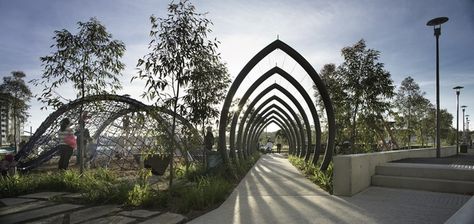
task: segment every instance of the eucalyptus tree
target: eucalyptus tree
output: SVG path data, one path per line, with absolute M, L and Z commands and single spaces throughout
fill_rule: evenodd
M 421 91 L 419 86 L 412 77 L 408 76 L 402 81 L 397 93 L 394 103 L 397 110 L 397 120 L 400 127 L 406 126 L 406 136 L 405 141 L 409 149 L 411 146 L 411 141 L 412 133 L 414 133 L 418 130 L 420 130 L 420 118 L 424 117 L 429 108 L 429 101 L 424 97 L 425 93 Z
M 25 76 L 26 76 L 24 72 L 20 71 L 13 71 L 10 76 L 3 77 L 3 82 L 0 86 L 0 93 L 4 93 L 1 95 L 7 97 L 1 101 L 8 102 L 12 110 L 13 124 L 13 136 L 15 148 L 15 152 L 18 150 L 19 142 L 19 133 L 21 136 L 21 132 L 19 129 L 20 123 L 25 123 L 29 116 L 28 109 L 31 107 L 28 103 L 32 96 L 31 90 L 26 84 L 24 80 Z
M 436 109 L 433 104 L 429 104 L 430 106 L 426 113 L 426 117 L 421 118 L 421 127 L 423 131 L 421 136 L 423 140 L 426 139 L 431 139 L 433 142 L 433 147 L 435 144 L 435 139 L 436 131 L 435 133 L 436 117 Z M 455 134 L 454 136 L 455 131 L 452 127 L 453 115 L 448 112 L 447 109 L 440 109 L 440 130 L 441 128 L 440 137 L 445 140 L 449 142 L 449 137 L 452 137 L 452 142 L 454 145 L 455 138 Z
M 186 105 L 181 98 L 185 92 L 184 90 L 190 85 L 198 83 L 202 84 L 199 77 L 204 70 L 203 66 L 218 65 L 216 61 L 219 57 L 215 57 L 218 44 L 215 39 L 209 39 L 208 34 L 212 31 L 209 27 L 212 23 L 201 13 L 197 13 L 195 8 L 188 0 L 180 0 L 182 1 L 170 3 L 168 7 L 168 13 L 166 18 L 158 18 L 154 16 L 150 17 L 151 25 L 149 49 L 151 51 L 142 58 L 138 60 L 137 66 L 139 70 L 137 75 L 132 80 L 136 78 L 146 80 L 145 92 L 143 96 L 161 106 L 170 107 L 173 111 L 182 114 L 186 111 Z M 172 140 L 169 147 L 170 158 L 170 178 L 169 185 L 172 186 L 173 178 L 173 165 L 174 143 Z M 175 133 L 176 125 L 176 116 L 172 117 L 172 133 Z M 202 63 L 203 56 L 214 56 L 203 58 L 211 61 L 207 63 Z M 202 119 L 202 116 L 196 116 L 195 120 Z M 212 68 L 218 68 L 218 70 L 223 70 L 218 66 Z M 188 93 L 195 93 L 191 89 Z
M 187 89 L 185 90 L 186 94 L 183 99 L 186 110 L 185 117 L 189 119 L 193 123 L 197 125 L 201 125 L 202 131 L 202 135 L 204 136 L 205 125 L 210 123 L 208 120 L 218 118 L 220 110 L 217 106 L 222 102 L 226 95 L 227 89 L 231 81 L 226 65 L 220 61 L 218 55 L 206 55 L 203 57 L 198 59 L 198 64 L 194 70 Z
M 350 133 L 347 132 L 348 129 L 346 128 L 350 126 L 350 104 L 346 104 L 347 94 L 344 90 L 343 81 L 343 77 L 338 73 L 336 65 L 331 63 L 332 64 L 325 64 L 319 73 L 322 79 L 329 90 L 329 94 L 332 100 L 336 119 L 337 134 L 336 135 L 336 144 L 339 145 L 350 137 Z M 318 109 L 320 110 L 320 114 L 324 115 L 326 113 L 323 112 L 324 106 L 322 99 L 317 91 L 317 87 L 313 84 L 313 88 L 315 91 L 315 96 L 317 100 Z
M 336 80 L 340 83 L 343 93 L 344 91 L 343 101 L 348 107 L 344 108 L 350 119 L 350 138 L 353 145 L 357 144 L 357 136 L 359 131 L 357 125 L 359 121 L 365 123 L 365 127 L 375 127 L 379 125 L 381 115 L 390 111 L 391 107 L 389 100 L 394 96 L 394 86 L 389 72 L 384 69 L 383 63 L 379 62 L 380 52 L 373 49 L 367 49 L 366 44 L 364 40 L 360 40 L 352 46 L 344 47 L 341 52 L 344 59 L 343 63 L 337 67 L 336 72 L 338 77 Z M 375 135 L 373 130 L 364 133 L 370 135 Z
M 125 51 L 125 47 L 124 43 L 118 40 L 113 40 L 112 36 L 100 22 L 96 18 L 92 18 L 86 22 L 78 22 L 78 33 L 74 34 L 65 29 L 55 31 L 53 39 L 56 42 L 50 47 L 53 51 L 51 54 L 40 58 L 43 63 L 43 73 L 41 79 L 32 81 L 35 85 L 43 86 L 42 94 L 38 99 L 48 105 L 56 108 L 62 105 L 58 95 L 54 90 L 68 83 L 71 83 L 77 98 L 82 98 L 89 95 L 96 95 L 106 93 L 113 93 L 122 88 L 119 78 L 125 66 L 120 60 Z M 80 144 L 79 153 L 83 155 L 83 144 Z M 83 115 L 83 107 L 81 104 L 79 116 Z M 82 156 L 81 157 L 81 173 L 84 168 Z M 80 130 L 81 139 L 83 139 L 83 126 Z

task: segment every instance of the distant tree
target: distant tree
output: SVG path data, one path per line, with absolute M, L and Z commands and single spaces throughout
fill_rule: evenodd
M 421 123 L 423 131 L 423 136 L 422 134 L 423 139 L 433 140 L 433 145 L 435 145 L 436 133 L 436 108 L 431 104 L 426 117 L 421 118 Z M 456 131 L 452 127 L 453 115 L 448 112 L 447 109 L 440 109 L 440 138 L 445 140 L 446 142 L 450 142 L 449 136 L 453 137 L 456 135 L 452 135 L 451 132 Z M 455 141 L 455 139 L 452 140 Z
M 186 90 L 186 94 L 183 98 L 185 107 L 187 110 L 186 117 L 193 123 L 202 127 L 202 133 L 204 137 L 205 124 L 209 124 L 209 119 L 214 119 L 218 117 L 220 111 L 218 107 L 217 107 L 226 96 L 226 91 L 231 81 L 228 71 L 225 64 L 221 63 L 217 55 L 208 55 L 199 58 L 196 68 L 194 69 L 192 77 L 190 79 L 189 86 Z
M 92 18 L 86 22 L 78 22 L 79 30 L 78 34 L 72 34 L 66 29 L 54 31 L 55 35 L 53 39 L 56 43 L 50 46 L 54 51 L 51 55 L 40 57 L 44 68 L 41 80 L 33 80 L 33 84 L 44 86 L 42 93 L 38 100 L 47 103 L 48 106 L 59 107 L 62 103 L 57 96 L 53 95 L 55 89 L 67 83 L 72 83 L 73 87 L 76 91 L 76 97 L 81 98 L 90 95 L 95 95 L 109 92 L 112 93 L 122 88 L 118 78 L 125 66 L 120 60 L 125 51 L 125 46 L 122 41 L 112 40 L 112 35 L 108 33 L 105 26 L 100 23 L 97 19 Z M 83 113 L 83 106 L 81 106 L 79 115 Z M 84 166 L 81 158 L 81 173 Z M 82 147 L 79 149 L 82 155 Z M 82 128 L 81 129 L 81 136 L 83 135 Z
M 211 31 L 209 27 L 211 23 L 204 15 L 195 11 L 195 7 L 187 0 L 182 0 L 176 3 L 173 2 L 169 4 L 167 18 L 157 18 L 153 16 L 150 17 L 152 27 L 150 33 L 152 39 L 149 44 L 150 53 L 146 54 L 142 59 L 139 59 L 137 66 L 139 69 L 138 75 L 131 79 L 137 78 L 146 80 L 146 91 L 143 96 L 164 106 L 169 107 L 175 112 L 178 112 L 178 106 L 181 114 L 186 110 L 185 104 L 179 102 L 182 90 L 188 87 L 189 83 L 197 80 L 196 75 L 203 75 L 197 71 L 204 65 L 200 61 L 203 55 L 216 55 L 217 43 L 215 40 L 209 40 L 207 37 Z M 169 152 L 171 157 L 170 164 L 170 178 L 169 185 L 172 186 L 173 178 L 173 156 L 174 144 L 172 140 L 169 148 Z M 173 115 L 172 127 L 171 131 L 174 135 L 176 127 L 176 117 Z M 214 60 L 210 65 L 216 65 Z M 210 57 L 213 60 L 218 57 Z
M 13 131 L 14 129 L 13 137 L 15 146 L 15 150 L 18 150 L 19 142 L 19 138 L 18 134 L 22 135 L 19 129 L 19 124 L 25 123 L 29 116 L 28 109 L 31 107 L 28 103 L 32 96 L 30 89 L 26 84 L 24 80 L 25 76 L 24 72 L 20 71 L 12 71 L 11 76 L 7 76 L 3 78 L 3 82 L 0 86 L 0 93 L 4 93 L 3 97 L 4 96 L 9 96 L 9 99 L 5 99 L 5 101 L 9 101 L 12 109 L 13 123 Z
M 79 30 L 78 34 L 72 34 L 67 29 L 56 30 L 53 39 L 56 43 L 50 46 L 54 51 L 51 55 L 45 56 L 40 58 L 43 63 L 43 69 L 42 79 L 32 81 L 37 86 L 45 86 L 39 99 L 51 106 L 57 107 L 62 104 L 58 96 L 53 95 L 55 89 L 67 83 L 72 83 L 74 89 L 78 98 L 90 95 L 95 95 L 109 92 L 112 93 L 122 88 L 118 78 L 125 66 L 120 60 L 125 51 L 125 46 L 122 41 L 112 40 L 112 35 L 108 33 L 105 26 L 100 23 L 97 19 L 93 18 L 86 22 L 78 22 Z
M 408 76 L 402 81 L 395 99 L 394 103 L 398 113 L 397 114 L 396 119 L 399 127 L 406 127 L 405 138 L 405 143 L 410 149 L 410 145 L 412 134 L 417 132 L 421 128 L 420 123 L 420 118 L 425 117 L 430 105 L 429 101 L 424 97 L 425 93 L 421 91 L 419 86 L 412 77 Z
M 347 94 L 344 90 L 343 82 L 342 78 L 337 72 L 335 64 L 325 64 L 319 73 L 326 86 L 329 91 L 329 94 L 332 100 L 336 119 L 336 126 L 337 130 L 336 139 L 336 144 L 339 145 L 345 140 L 350 139 L 350 133 L 348 133 L 347 129 L 350 125 L 350 105 L 346 103 Z M 324 104 L 322 99 L 317 91 L 317 87 L 314 85 L 313 87 L 317 101 L 316 105 L 319 105 L 319 110 L 320 114 L 325 114 L 323 113 L 324 107 L 321 105 L 325 105 Z
M 376 50 L 367 48 L 364 40 L 361 40 L 352 46 L 343 48 L 341 52 L 344 59 L 344 61 L 336 70 L 334 74 L 336 75 L 335 81 L 344 94 L 341 94 L 341 101 L 346 105 L 337 109 L 346 111 L 338 113 L 347 114 L 350 125 L 349 127 L 350 139 L 353 146 L 357 144 L 357 139 L 358 133 L 365 134 L 364 139 L 372 139 L 379 138 L 385 144 L 383 129 L 380 125 L 383 123 L 381 120 L 382 115 L 389 112 L 391 108 L 389 101 L 394 95 L 394 87 L 393 82 L 388 71 L 384 70 L 384 65 L 379 60 L 380 52 Z M 363 123 L 363 127 L 359 129 L 357 123 Z

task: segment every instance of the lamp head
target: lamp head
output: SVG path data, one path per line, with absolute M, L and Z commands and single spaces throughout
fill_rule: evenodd
M 429 26 L 435 26 L 440 25 L 448 21 L 449 20 L 448 17 L 437 17 L 439 18 L 430 19 L 432 20 L 428 21 L 426 25 Z
M 461 89 L 463 89 L 463 87 L 461 86 L 457 86 L 453 88 L 456 92 L 458 94 L 459 94 Z

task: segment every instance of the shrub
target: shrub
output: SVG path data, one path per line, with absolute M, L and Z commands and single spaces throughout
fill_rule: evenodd
M 293 165 L 297 168 L 310 180 L 314 183 L 321 187 L 324 190 L 330 193 L 331 195 L 333 192 L 333 177 L 332 179 L 333 171 L 333 164 L 331 163 L 326 171 L 322 171 L 317 168 L 321 165 L 319 163 L 315 165 L 311 163 L 306 163 L 303 159 L 296 156 L 292 156 L 290 155 L 288 159 Z
M 209 177 L 203 176 L 193 185 L 184 186 L 176 189 L 174 193 L 179 199 L 177 207 L 179 212 L 187 212 L 191 210 L 203 210 L 224 201 L 233 188 L 233 183 L 221 177 L 215 176 Z

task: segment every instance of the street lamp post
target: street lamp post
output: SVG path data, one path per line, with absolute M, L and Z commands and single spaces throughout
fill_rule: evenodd
M 456 128 L 456 155 L 460 154 L 459 153 L 459 100 L 460 90 L 464 87 L 460 86 L 457 86 L 452 89 L 456 90 L 456 94 L 457 100 L 456 99 L 457 114 L 456 119 L 457 117 Z
M 463 115 L 462 113 L 463 125 L 463 145 L 465 142 L 465 125 L 466 127 L 465 122 L 465 118 L 466 120 L 465 115 L 465 110 L 467 107 L 466 105 L 462 105 L 461 107 L 462 109 Z
M 436 38 L 436 108 L 436 157 L 440 159 L 440 116 L 439 83 L 439 37 L 441 33 L 441 24 L 442 24 L 448 21 L 448 17 L 439 17 L 431 20 L 427 22 L 426 26 L 433 26 L 434 30 L 434 34 Z
M 465 105 L 463 105 L 461 106 L 463 114 L 462 116 L 463 122 L 463 134 L 465 130 L 465 109 L 468 107 Z

